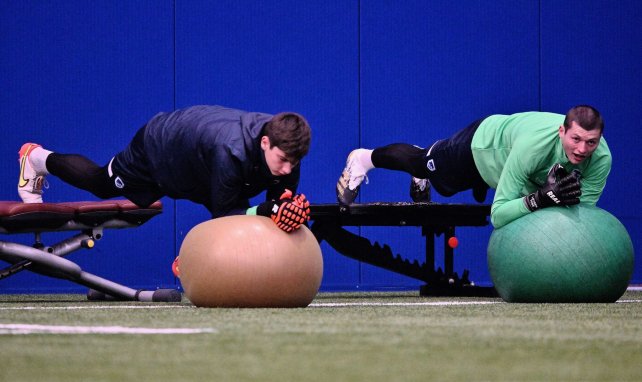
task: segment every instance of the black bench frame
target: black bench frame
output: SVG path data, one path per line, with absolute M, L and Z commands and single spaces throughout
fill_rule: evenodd
M 324 240 L 342 255 L 425 282 L 420 289 L 420 296 L 497 296 L 493 287 L 479 287 L 469 280 L 469 270 L 464 270 L 461 277 L 453 270 L 454 249 L 448 245 L 448 239 L 455 236 L 455 227 L 466 226 L 480 227 L 489 225 L 490 205 L 484 205 L 390 202 L 365 203 L 346 206 L 335 204 L 319 204 L 311 206 L 312 231 L 319 242 Z M 425 263 L 411 262 L 399 255 L 395 256 L 388 245 L 381 246 L 377 241 L 373 244 L 367 239 L 346 230 L 343 226 L 410 226 L 421 227 L 422 234 L 425 238 Z M 435 267 L 435 237 L 444 234 L 444 270 Z

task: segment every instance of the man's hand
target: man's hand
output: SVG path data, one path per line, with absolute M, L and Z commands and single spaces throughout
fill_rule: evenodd
M 580 202 L 579 198 L 581 195 L 580 172 L 576 169 L 570 174 L 559 164 L 555 164 L 548 172 L 546 184 L 541 188 L 535 192 L 524 197 L 523 200 L 526 206 L 530 211 L 534 211 L 538 209 L 558 205 L 574 205 Z
M 309 220 L 309 203 L 303 194 L 292 197 L 291 190 L 286 190 L 278 201 L 267 201 L 258 205 L 257 210 L 258 215 L 270 217 L 277 225 L 281 229 L 286 232 L 291 232 L 298 228 L 303 224 Z
M 306 221 L 310 220 L 309 214 L 310 216 L 310 204 L 304 194 L 298 194 L 294 196 L 293 201 L 296 204 L 303 209 L 306 215 Z
M 280 199 L 291 199 L 297 205 L 303 209 L 306 215 L 306 221 L 309 221 L 310 207 L 309 209 L 310 204 L 305 195 L 303 194 L 297 194 L 292 197 L 292 192 L 288 189 L 286 189 L 280 197 Z

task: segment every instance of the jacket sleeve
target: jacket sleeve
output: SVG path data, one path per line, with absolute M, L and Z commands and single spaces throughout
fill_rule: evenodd
M 239 215 L 244 214 L 246 209 L 249 208 L 249 200 L 240 196 L 243 184 L 242 171 L 241 163 L 229 153 L 228 149 L 219 148 L 211 165 L 212 171 L 210 179 L 210 184 L 211 192 L 209 209 L 213 218 L 232 215 Z
M 533 165 L 530 160 L 522 160 L 516 153 L 517 150 L 513 150 L 507 159 L 500 177 L 491 209 L 491 223 L 495 228 L 499 228 L 531 212 L 524 205 L 523 199 L 525 192 L 531 189 L 535 190 L 536 186 L 529 179 L 529 175 L 532 171 L 530 167 Z

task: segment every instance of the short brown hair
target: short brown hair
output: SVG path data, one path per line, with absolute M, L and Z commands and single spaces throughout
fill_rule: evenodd
M 570 109 L 566 115 L 564 122 L 565 131 L 569 129 L 573 121 L 574 121 L 585 130 L 589 131 L 597 129 L 603 134 L 604 122 L 598 110 L 591 106 L 587 105 L 579 105 Z
M 283 112 L 273 116 L 271 120 L 266 124 L 263 131 L 263 135 L 269 138 L 271 148 L 275 146 L 282 150 L 289 159 L 299 161 L 308 153 L 311 140 L 311 130 L 309 125 L 305 118 L 299 114 L 292 112 Z

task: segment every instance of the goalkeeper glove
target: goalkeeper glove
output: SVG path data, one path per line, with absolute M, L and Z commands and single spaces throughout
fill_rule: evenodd
M 256 211 L 257 215 L 269 217 L 274 221 L 279 228 L 288 233 L 293 231 L 309 220 L 309 203 L 304 195 L 297 195 L 293 197 L 290 190 L 286 190 L 281 196 L 279 200 L 267 201 L 258 205 Z
M 574 205 L 580 202 L 579 198 L 581 195 L 580 172 L 576 169 L 570 174 L 559 164 L 555 164 L 548 172 L 546 183 L 538 190 L 524 197 L 523 200 L 526 206 L 531 212 L 539 209 L 556 205 Z

